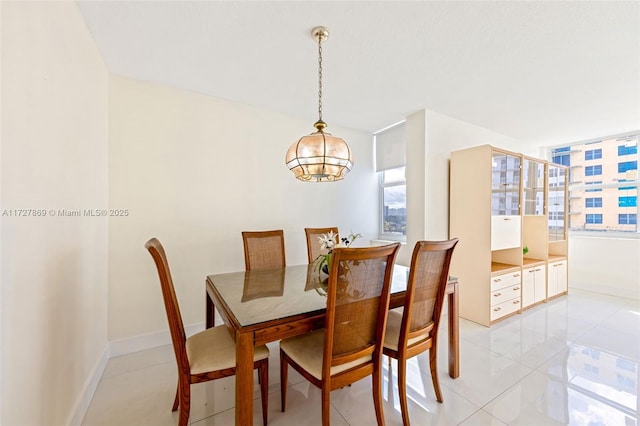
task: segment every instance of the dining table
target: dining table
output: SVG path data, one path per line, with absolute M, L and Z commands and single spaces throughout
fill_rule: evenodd
M 243 271 L 210 275 L 206 276 L 206 328 L 215 326 L 215 311 L 216 309 L 236 343 L 235 424 L 244 426 L 253 424 L 253 359 L 254 347 L 324 327 L 326 308 L 326 281 L 321 280 L 315 267 L 306 264 L 272 269 Z M 445 290 L 448 297 L 448 356 L 450 377 L 456 378 L 460 375 L 459 356 L 459 344 L 458 279 L 450 276 Z M 409 271 L 408 267 L 396 264 L 394 268 L 391 286 L 390 310 L 403 305 Z

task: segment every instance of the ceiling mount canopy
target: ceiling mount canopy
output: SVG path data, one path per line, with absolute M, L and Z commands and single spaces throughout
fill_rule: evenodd
M 353 163 L 351 152 L 347 144 L 342 138 L 336 137 L 324 131 L 327 125 L 322 118 L 322 42 L 328 38 L 329 32 L 326 27 L 320 26 L 312 28 L 311 34 L 318 44 L 318 76 L 319 80 L 318 91 L 318 121 L 313 125 L 318 131 L 302 137 L 289 148 L 286 155 L 286 164 L 293 173 L 297 179 L 304 181 L 327 182 L 342 180 L 346 174 L 352 169 Z

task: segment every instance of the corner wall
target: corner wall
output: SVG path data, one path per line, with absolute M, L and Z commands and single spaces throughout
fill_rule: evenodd
M 107 219 L 101 218 L 63 215 L 62 210 L 106 208 L 108 199 L 107 112 L 108 72 L 74 2 L 2 2 L 1 24 L 2 68 L 1 161 L 2 299 L 1 313 L 2 343 L 1 385 L 2 425 L 57 425 L 77 422 L 76 414 L 83 412 L 84 397 L 91 392 L 92 380 L 101 372 L 107 348 Z M 17 209 L 36 209 L 47 216 L 21 215 Z
M 479 145 L 488 144 L 507 149 L 516 149 L 518 141 L 492 131 L 428 110 L 422 110 L 407 117 L 407 221 L 407 243 L 398 256 L 398 263 L 409 265 L 413 248 L 418 240 L 441 240 L 449 238 L 449 159 L 452 151 Z

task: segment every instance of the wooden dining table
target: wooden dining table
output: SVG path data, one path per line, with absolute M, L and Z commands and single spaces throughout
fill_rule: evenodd
M 324 327 L 326 308 L 326 289 L 311 265 L 299 265 L 267 270 L 256 270 L 210 275 L 206 277 L 206 328 L 215 326 L 215 307 L 236 343 L 236 373 L 235 418 L 236 425 L 253 425 L 253 359 L 255 346 L 301 334 Z M 448 303 L 448 325 L 449 375 L 453 378 L 459 377 L 459 340 L 458 279 L 450 277 L 447 285 Z M 409 268 L 395 264 L 391 288 L 390 308 L 403 306 Z

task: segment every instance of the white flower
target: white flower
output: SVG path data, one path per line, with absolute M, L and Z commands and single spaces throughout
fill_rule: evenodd
M 323 235 L 318 237 L 322 249 L 325 249 L 332 250 L 335 245 L 336 247 L 337 241 L 337 235 L 332 231 L 327 234 L 321 234 Z

